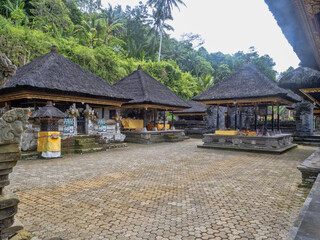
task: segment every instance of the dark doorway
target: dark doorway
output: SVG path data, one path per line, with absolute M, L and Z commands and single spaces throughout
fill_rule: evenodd
M 85 118 L 81 113 L 81 115 L 77 117 L 77 134 L 80 135 L 85 135 L 86 131 L 85 130 Z

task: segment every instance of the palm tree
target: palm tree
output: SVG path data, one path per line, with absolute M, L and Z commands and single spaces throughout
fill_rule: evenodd
M 209 75 L 203 76 L 196 78 L 197 85 L 197 89 L 199 93 L 204 91 L 210 87 L 214 85 L 214 79 L 211 75 L 207 74 Z
M 97 39 L 96 38 L 97 31 L 96 28 L 90 26 L 90 23 L 89 23 L 84 20 L 82 20 L 81 25 L 74 26 L 76 27 L 76 31 L 75 29 L 74 34 L 78 33 L 76 32 L 81 32 L 89 44 L 89 47 L 92 48 L 94 47 L 94 44 Z
M 10 16 L 13 21 L 14 21 L 16 25 L 20 25 L 23 20 L 27 19 L 24 8 L 25 2 L 21 0 L 12 1 L 12 2 L 9 0 L 7 0 L 5 5 L 4 3 L 3 7 L 10 12 Z
M 162 40 L 164 31 L 165 21 L 169 19 L 173 20 L 172 15 L 172 11 L 173 7 L 177 7 L 180 11 L 179 6 L 179 4 L 186 6 L 185 3 L 181 0 L 147 0 L 147 5 L 151 6 L 156 10 L 154 15 L 159 19 L 157 21 L 160 29 L 159 30 L 160 39 L 159 50 L 158 61 L 160 61 L 161 57 Z

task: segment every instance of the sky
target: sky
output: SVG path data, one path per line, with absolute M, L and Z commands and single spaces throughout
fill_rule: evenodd
M 175 9 L 173 13 L 174 20 L 167 22 L 174 27 L 174 32 L 169 32 L 170 36 L 180 40 L 183 33 L 191 33 L 198 34 L 204 39 L 205 43 L 203 46 L 207 49 L 209 53 L 219 51 L 228 54 L 232 54 L 238 51 L 248 52 L 249 46 L 254 46 L 260 55 L 268 54 L 276 62 L 275 70 L 282 72 L 286 70 L 291 66 L 297 68 L 300 61 L 278 26 L 272 14 L 263 0 L 184 0 L 187 7 L 181 6 L 179 10 Z M 114 6 L 119 4 L 124 7 L 127 5 L 133 6 L 138 5 L 140 0 L 102 0 L 103 6 L 107 7 L 108 3 Z M 141 0 L 144 4 L 146 0 Z

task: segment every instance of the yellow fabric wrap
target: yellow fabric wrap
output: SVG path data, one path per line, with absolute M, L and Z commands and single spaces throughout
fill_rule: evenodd
M 156 126 L 158 130 L 158 131 L 162 130 L 164 125 L 162 124 L 156 124 Z M 147 129 L 150 131 L 152 131 L 154 127 L 154 124 L 148 124 Z M 166 129 L 169 130 L 170 128 L 170 124 L 166 124 Z
M 256 136 L 257 135 L 256 132 L 252 131 L 243 131 L 243 133 L 241 133 L 245 136 Z
M 137 119 L 124 119 L 120 120 L 122 121 L 123 128 L 126 129 L 142 130 L 143 126 L 143 120 Z
M 239 131 L 237 130 L 216 130 L 215 133 L 217 135 L 226 135 L 235 136 L 239 134 Z
M 38 140 L 37 151 L 40 152 L 45 152 L 49 151 L 54 152 L 60 152 L 61 150 L 61 141 L 60 132 L 51 131 L 47 131 L 45 132 L 38 132 Z

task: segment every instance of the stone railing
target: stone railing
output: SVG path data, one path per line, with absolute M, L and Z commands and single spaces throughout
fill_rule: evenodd
M 16 214 L 19 201 L 16 195 L 4 189 L 4 188 L 10 184 L 8 176 L 12 171 L 13 168 L 21 157 L 20 144 L 21 139 L 24 132 L 25 131 L 28 118 L 29 109 L 14 109 L 5 113 L 0 119 L 0 234 L 1 232 L 0 239 L 5 239 L 16 233 L 14 232 L 22 228 L 13 227 L 14 219 L 14 215 Z

